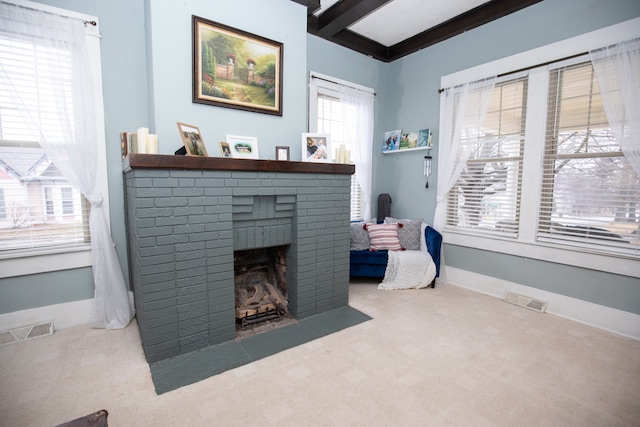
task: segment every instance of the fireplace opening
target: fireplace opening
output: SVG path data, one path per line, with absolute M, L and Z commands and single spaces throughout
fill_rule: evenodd
M 234 252 L 234 276 L 235 298 L 236 332 L 248 331 L 259 332 L 256 328 L 259 323 L 264 329 L 265 324 L 273 326 L 283 320 L 291 318 L 288 311 L 286 269 L 286 257 L 287 245 L 238 251 Z

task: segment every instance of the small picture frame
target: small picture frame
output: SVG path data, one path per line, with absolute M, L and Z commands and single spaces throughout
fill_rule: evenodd
M 226 135 L 226 141 L 229 145 L 232 158 L 251 159 L 259 159 L 258 145 L 258 141 L 256 137 L 252 137 L 231 135 Z
M 301 138 L 302 150 L 302 161 L 309 162 L 331 162 L 330 134 L 312 133 L 303 133 Z
M 224 158 L 231 158 L 231 151 L 229 143 L 220 141 L 219 143 L 221 156 Z
M 290 147 L 286 146 L 276 146 L 276 160 L 284 161 L 288 161 L 290 158 Z
M 198 127 L 180 122 L 176 122 L 180 132 L 187 155 L 208 157 L 208 154 L 202 136 Z
M 382 152 L 399 150 L 402 138 L 402 129 L 390 131 L 385 132 L 384 136 L 384 140 L 382 150 Z

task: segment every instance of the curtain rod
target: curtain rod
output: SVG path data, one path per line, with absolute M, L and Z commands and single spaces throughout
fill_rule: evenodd
M 343 86 L 345 86 L 352 89 L 362 91 L 368 93 L 373 93 L 366 90 L 360 88 L 357 88 L 352 86 L 346 85 L 320 77 L 314 75 L 310 75 L 312 79 L 316 79 Z M 373 94 L 375 96 L 377 95 L 374 91 Z
M 499 78 L 510 75 L 540 67 L 552 64 L 558 62 L 575 58 L 588 54 L 589 52 L 580 53 L 560 58 L 526 67 L 504 73 L 498 75 L 495 77 Z M 438 88 L 438 93 L 444 92 L 447 88 Z
M 37 9 L 30 7 L 24 5 L 6 2 L 3 1 L 2 3 L 7 5 L 21 8 L 33 11 L 45 13 L 52 15 L 57 15 L 69 19 L 74 19 L 81 20 L 85 26 L 89 25 L 93 26 L 97 26 L 97 21 L 93 20 L 89 21 L 78 18 L 73 17 L 66 15 L 62 15 L 41 9 Z

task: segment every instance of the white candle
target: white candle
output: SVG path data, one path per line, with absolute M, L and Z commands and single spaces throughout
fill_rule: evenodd
M 156 134 L 149 134 L 147 140 L 147 153 L 150 154 L 158 154 L 158 138 Z
M 344 163 L 350 164 L 350 150 L 345 150 Z
M 340 152 L 338 148 L 336 148 L 335 151 L 335 157 L 334 159 L 335 163 L 340 163 Z
M 137 129 L 137 133 L 138 153 L 147 154 L 148 150 L 147 146 L 148 142 L 147 140 L 149 135 L 148 128 L 144 127 L 142 127 Z
M 346 163 L 346 161 L 345 157 L 346 151 L 345 144 L 341 144 L 340 147 L 340 163 Z

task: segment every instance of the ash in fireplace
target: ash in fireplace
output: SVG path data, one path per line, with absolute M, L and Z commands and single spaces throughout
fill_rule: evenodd
M 286 313 L 275 319 L 267 320 L 257 323 L 249 324 L 244 326 L 243 327 L 239 321 L 236 325 L 236 339 L 244 338 L 256 334 L 268 331 L 297 322 L 297 321 L 293 316 L 288 313 Z

